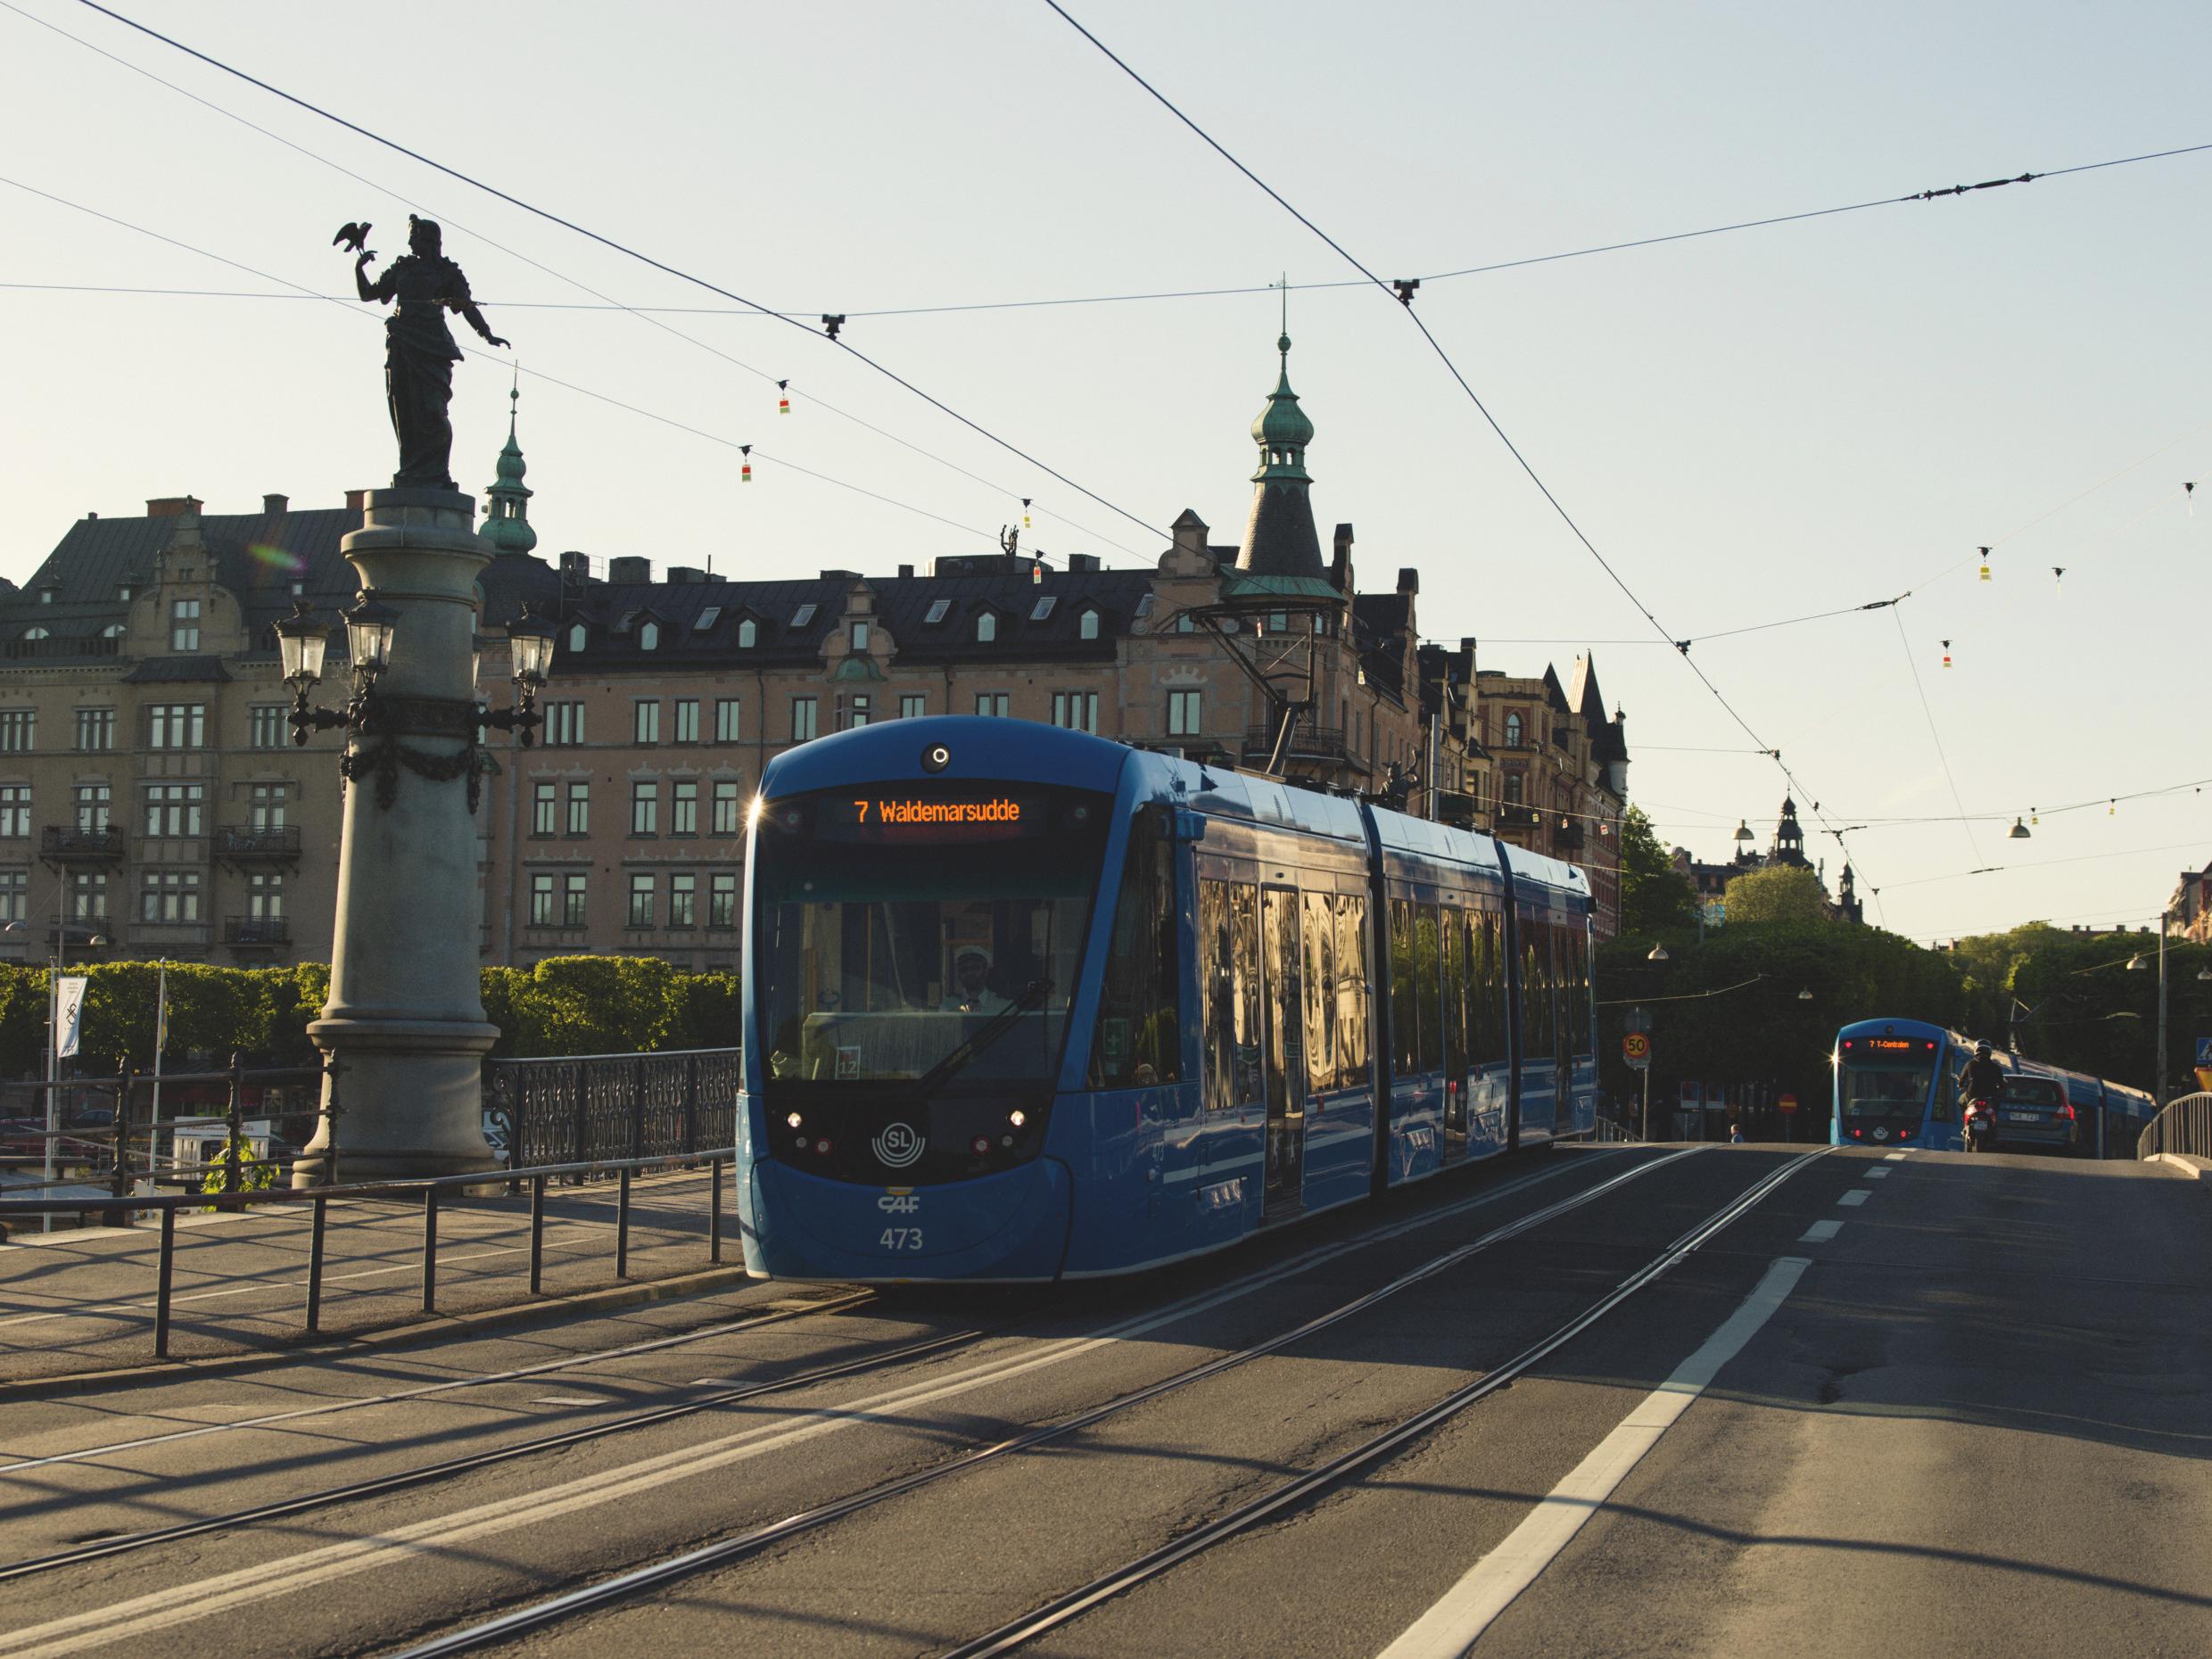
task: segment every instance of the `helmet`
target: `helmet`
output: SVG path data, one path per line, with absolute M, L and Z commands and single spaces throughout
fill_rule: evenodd
M 1977 1042 L 1976 1048 L 1976 1054 L 1977 1058 L 1988 1058 L 1992 1052 L 1991 1045 L 1987 1040 Z

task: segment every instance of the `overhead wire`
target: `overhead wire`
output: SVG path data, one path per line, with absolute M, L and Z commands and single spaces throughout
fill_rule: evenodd
M 22 9 L 12 0 L 0 0 L 0 7 L 274 143 L 413 209 L 426 205 L 410 194 L 367 176 L 51 21 Z M 640 320 L 762 380 L 781 384 L 788 382 L 662 321 L 648 308 L 633 307 L 433 207 L 437 218 L 496 250 L 593 297 L 611 310 L 629 312 Z M 859 426 L 1011 500 L 1022 499 L 1018 492 L 843 409 L 809 390 L 805 394 L 809 405 Z M 1143 557 L 1121 543 L 1044 507 L 1039 511 L 1132 557 Z M 289 299 L 315 297 L 351 305 L 350 298 L 304 293 L 268 297 Z M 504 308 L 513 302 L 483 299 L 478 302 Z
M 812 339 L 824 338 L 812 327 L 738 293 L 522 198 L 282 88 L 94 0 L 78 0 L 79 4 L 287 103 L 554 225 L 669 276 L 796 328 Z M 841 335 L 829 336 L 827 342 L 953 420 L 1151 534 L 1165 538 L 1165 532 L 1035 456 L 857 348 Z
M 1888 883 L 1888 889 L 1942 883 L 1989 874 L 2134 856 L 2142 856 L 2178 850 L 2190 850 L 2203 846 L 2201 839 L 2185 842 L 2072 855 L 2059 858 L 2026 861 Z
M 1902 622 L 1901 610 L 1893 607 L 1892 613 L 1898 636 L 1939 762 L 1954 805 L 1958 808 L 1961 828 L 1977 861 L 1982 857 L 1971 822 L 1968 818 L 1952 765 Z
M 1581 527 L 1493 415 L 1411 303 L 1411 297 L 1382 278 L 1246 165 L 1055 0 L 1043 2 L 1201 141 L 1364 276 L 1378 291 L 1397 303 L 1514 460 L 1605 575 L 1662 638 L 1672 642 L 1676 640 Z M 1805 790 L 1791 768 L 1780 759 L 1780 750 L 1764 739 L 1686 650 L 1681 657 L 1709 693 L 1757 747 L 1770 751 L 1794 791 L 1806 794 L 1817 809 L 1817 796 Z

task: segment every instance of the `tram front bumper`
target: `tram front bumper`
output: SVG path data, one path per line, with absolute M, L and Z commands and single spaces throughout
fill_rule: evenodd
M 860 1184 L 811 1176 L 772 1159 L 755 1160 L 740 1191 L 747 1269 L 755 1276 L 848 1282 L 972 1281 L 1050 1281 L 1059 1275 L 1069 1235 L 1071 1194 L 1068 1168 L 1055 1159 L 1041 1157 L 1013 1169 L 966 1181 L 910 1188 Z

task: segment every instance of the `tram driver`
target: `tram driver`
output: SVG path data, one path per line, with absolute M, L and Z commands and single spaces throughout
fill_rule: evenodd
M 979 946 L 970 945 L 960 948 L 954 959 L 952 987 L 941 1003 L 942 1011 L 974 1014 L 995 1014 L 1009 1007 L 1008 1000 L 995 992 L 987 982 L 991 963 L 988 954 Z

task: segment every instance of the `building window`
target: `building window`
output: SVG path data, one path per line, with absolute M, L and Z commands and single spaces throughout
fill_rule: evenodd
M 103 832 L 110 827 L 111 805 L 111 788 L 108 783 L 78 784 L 73 789 L 75 827 L 79 831 Z
M 753 618 L 741 619 L 738 629 L 736 643 L 739 648 L 751 648 L 755 646 L 757 639 L 757 624 Z
M 804 628 L 811 623 L 818 607 L 814 602 L 807 602 L 799 606 L 793 615 L 791 621 L 793 628 Z
M 50 631 L 43 626 L 34 626 L 26 630 L 21 638 L 26 641 L 35 641 L 46 640 L 51 637 Z M 42 602 L 50 602 L 50 598 L 42 598 Z
M 148 711 L 148 747 L 156 749 L 195 749 L 204 747 L 205 727 L 205 705 L 153 705 Z
M 575 701 L 551 702 L 544 706 L 542 731 L 544 743 L 549 747 L 577 747 L 585 743 L 584 704 Z
M 1286 634 L 1291 631 L 1288 612 L 1269 613 L 1265 629 L 1267 634 L 1276 636 Z
M 1183 634 L 1189 634 L 1196 631 L 1196 623 L 1188 611 L 1177 615 L 1175 631 Z
M 586 837 L 589 832 L 590 802 L 590 787 L 588 781 L 573 781 L 568 785 L 566 826 L 565 833 L 572 838 Z
M 792 710 L 791 739 L 794 743 L 811 740 L 817 736 L 817 699 L 812 696 L 793 698 Z
M 201 872 L 196 870 L 147 870 L 142 877 L 140 920 L 145 922 L 168 924 L 195 923 L 201 920 Z
M 70 879 L 70 920 L 75 922 L 98 924 L 107 922 L 109 916 L 109 878 L 105 872 L 80 872 L 73 873 Z
M 565 878 L 563 926 L 571 929 L 582 929 L 587 925 L 590 878 L 588 871 L 568 872 Z
M 532 835 L 537 838 L 548 838 L 556 834 L 558 821 L 558 785 L 552 781 L 539 781 L 532 784 Z
M 658 744 L 660 726 L 660 705 L 657 699 L 638 701 L 633 706 L 633 741 L 640 746 Z
M 1523 799 L 1524 780 L 1523 772 L 1508 770 L 1504 778 L 1504 800 L 1508 804 L 1521 804 Z
M 196 837 L 202 833 L 203 788 L 198 784 L 149 785 L 146 791 L 145 803 L 144 834 L 153 838 Z
M 718 698 L 715 704 L 714 737 L 717 743 L 731 743 L 739 740 L 741 736 L 741 701 L 736 698 Z
M 0 922 L 20 923 L 27 920 L 29 888 L 29 871 L 21 869 L 0 871 Z
M 284 747 L 288 737 L 287 709 L 282 705 L 257 705 L 250 708 L 249 746 L 257 749 L 275 749 Z
M 1098 694 L 1094 691 L 1054 692 L 1052 720 L 1053 725 L 1095 734 L 1097 730 Z
M 252 785 L 249 800 L 249 828 L 258 833 L 282 830 L 285 825 L 289 786 L 282 783 L 269 784 Z
M 672 785 L 670 832 L 672 836 L 691 837 L 697 834 L 698 785 L 695 780 L 675 780 Z
M 712 875 L 711 879 L 708 927 L 719 929 L 733 929 L 737 924 L 737 878 L 733 872 L 718 872 Z
M 248 918 L 254 920 L 276 920 L 284 917 L 284 874 L 273 872 L 253 872 L 248 879 Z
M 29 838 L 31 828 L 31 788 L 26 784 L 0 786 L 0 838 Z
M 1202 729 L 1201 692 L 1194 690 L 1171 690 L 1168 696 L 1168 735 L 1193 737 L 1200 734 Z
M 855 694 L 850 698 L 846 713 L 846 723 L 847 730 L 867 726 L 871 721 L 871 696 L 863 694 Z
M 1523 730 L 1523 718 L 1518 712 L 1510 712 L 1505 716 L 1504 731 L 1504 744 L 1509 747 L 1522 747 Z
M 977 694 L 974 712 L 980 716 L 1006 717 L 1009 714 L 1010 694 L 1001 692 Z
M 734 780 L 718 780 L 714 785 L 712 805 L 712 827 L 714 835 L 726 837 L 738 835 L 742 828 L 739 783 Z
M 648 837 L 656 834 L 657 819 L 658 785 L 652 781 L 633 782 L 631 834 L 634 837 Z
M 654 924 L 656 893 L 656 878 L 651 872 L 633 872 L 630 879 L 628 925 L 632 928 L 651 928 Z
M 992 642 L 995 640 L 997 619 L 993 612 L 986 611 L 979 614 L 976 619 L 975 638 L 978 643 Z
M 532 872 L 531 879 L 530 903 L 530 926 L 544 928 L 556 925 L 557 900 L 555 873 L 548 871 Z
M 708 606 L 703 609 L 696 618 L 692 625 L 694 631 L 705 631 L 710 630 L 718 620 L 722 607 L 719 606 Z
M 935 625 L 943 622 L 949 609 L 950 600 L 938 598 L 932 601 L 927 611 L 924 620 L 926 625 Z
M 673 741 L 681 744 L 695 744 L 698 741 L 699 727 L 699 701 L 695 698 L 676 699 L 673 705 Z
M 29 752 L 34 747 L 36 726 L 36 712 L 29 709 L 0 710 L 0 752 Z
M 85 708 L 77 710 L 77 749 L 81 752 L 109 752 L 114 747 L 115 714 L 114 708 Z
M 904 694 L 899 697 L 899 717 L 904 719 L 923 717 L 926 713 L 926 696 L 920 694 Z
M 181 598 L 172 602 L 171 650 L 181 653 L 193 653 L 200 650 L 202 601 L 196 598 Z
M 851 626 L 851 648 L 854 653 L 863 653 L 868 649 L 871 631 L 870 625 L 866 621 L 854 621 Z
M 1048 619 L 1056 606 L 1057 596 L 1047 595 L 1037 598 L 1028 619 L 1033 623 L 1039 623 Z
M 1082 640 L 1094 640 L 1099 637 L 1100 626 L 1100 614 L 1094 609 L 1085 608 L 1078 615 L 1078 635 Z
M 669 881 L 668 927 L 690 929 L 696 926 L 696 875 L 688 872 L 670 874 Z
M 659 640 L 659 628 L 656 622 L 648 621 L 641 623 L 638 631 L 638 644 L 641 652 L 656 650 Z
M 568 649 L 573 653 L 580 653 L 586 649 L 589 640 L 588 628 L 585 623 L 580 622 L 574 624 L 569 631 Z

